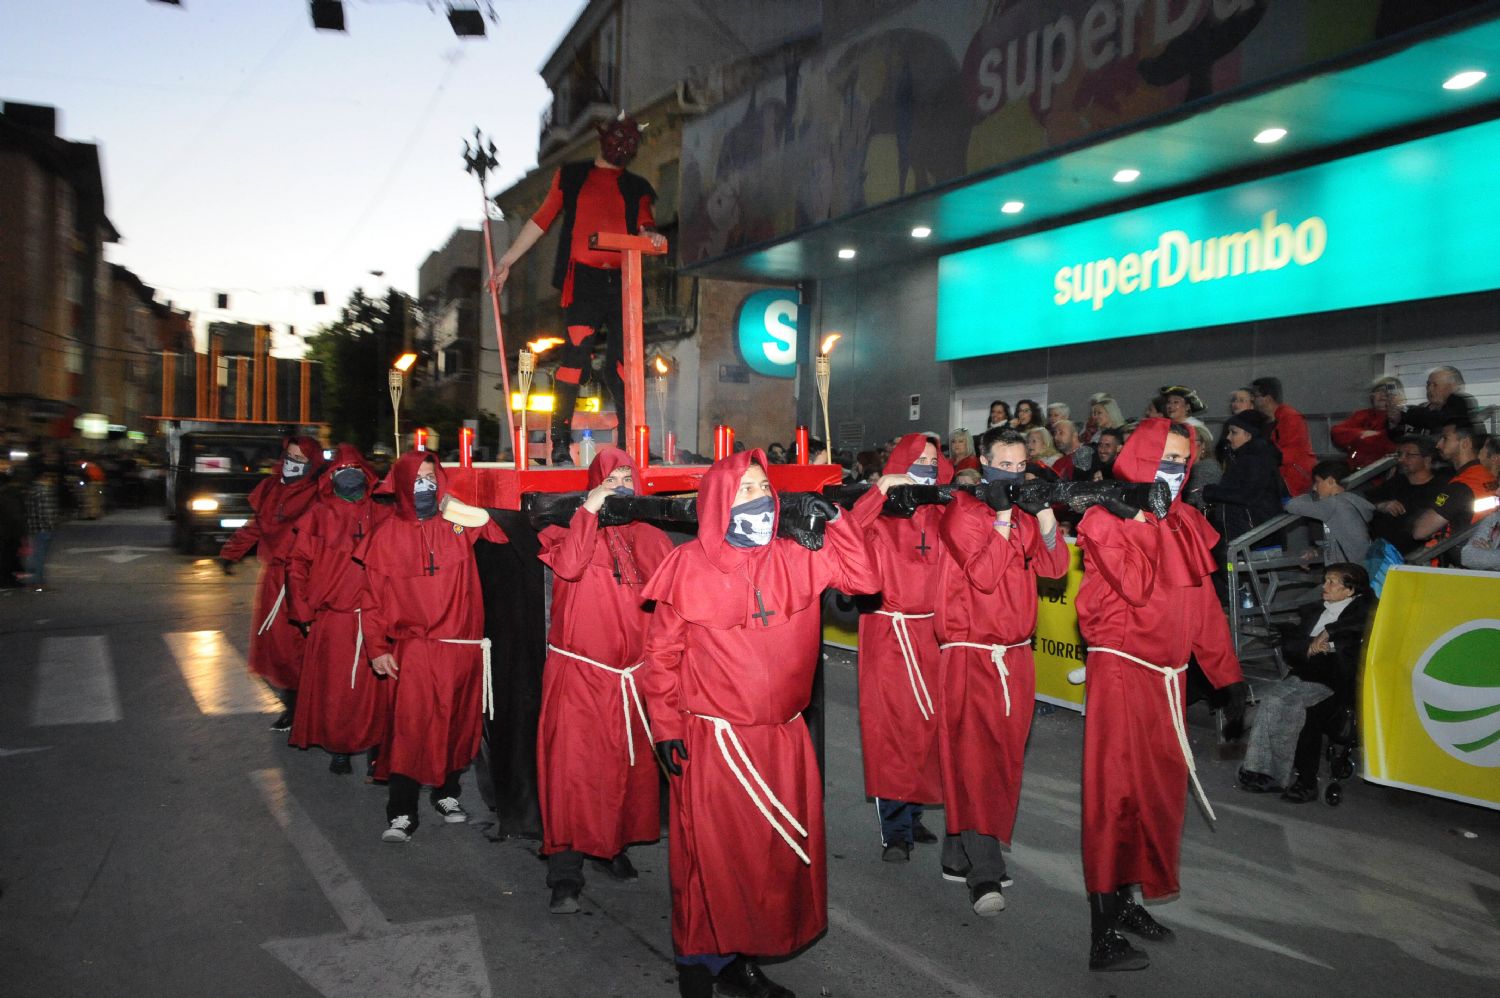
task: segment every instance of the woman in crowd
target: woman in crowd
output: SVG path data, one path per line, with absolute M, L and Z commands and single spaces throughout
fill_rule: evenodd
M 1051 432 L 1043 427 L 1034 427 L 1026 432 L 1027 461 L 1031 464 L 1040 464 L 1052 470 L 1061 480 L 1072 480 L 1074 469 L 1072 460 L 1057 449 Z
M 1282 456 L 1266 435 L 1266 419 L 1256 411 L 1248 410 L 1230 417 L 1224 431 L 1231 450 L 1231 457 L 1219 483 L 1205 487 L 1202 498 L 1218 507 L 1221 532 L 1225 540 L 1231 540 L 1280 513 L 1284 490 L 1279 471 Z
M 1391 429 L 1400 422 L 1405 406 L 1405 395 L 1403 383 L 1393 376 L 1382 376 L 1369 385 L 1370 407 L 1356 411 L 1329 431 L 1333 445 L 1345 451 L 1353 468 L 1362 468 L 1395 451 L 1397 445 L 1391 434 Z
M 1218 484 L 1223 476 L 1223 467 L 1214 456 L 1213 439 L 1212 434 L 1202 424 L 1193 426 L 1196 449 L 1196 459 L 1185 485 L 1183 497 L 1185 501 L 1201 511 L 1205 510 L 1207 503 L 1203 495 L 1205 487 Z
M 990 406 L 987 424 L 987 428 L 1006 425 L 1012 422 L 1012 416 L 1009 404 L 1002 400 L 993 400 Z
M 1021 399 L 1016 405 L 1014 418 L 1011 422 L 1012 427 L 1023 434 L 1035 427 L 1045 428 L 1044 422 L 1045 415 L 1039 403 L 1030 399 Z
M 1091 446 L 1097 443 L 1099 434 L 1106 429 L 1124 427 L 1125 420 L 1116 400 L 1106 393 L 1096 393 L 1091 400 L 1090 415 L 1081 438 L 1082 442 Z
M 949 447 L 949 457 L 956 472 L 971 469 L 978 470 L 980 466 L 977 456 L 973 452 L 972 438 L 968 430 L 961 427 L 954 430 L 950 436 Z

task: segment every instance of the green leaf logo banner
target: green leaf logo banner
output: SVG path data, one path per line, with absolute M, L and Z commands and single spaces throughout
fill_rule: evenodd
M 1413 672 L 1413 693 L 1417 714 L 1429 738 L 1447 754 L 1463 762 L 1480 767 L 1500 767 L 1500 620 L 1485 619 L 1468 621 L 1440 636 L 1423 652 Z

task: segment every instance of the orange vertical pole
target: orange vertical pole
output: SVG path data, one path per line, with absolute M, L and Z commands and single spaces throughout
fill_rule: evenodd
M 221 402 L 218 381 L 219 360 L 220 358 L 218 338 L 214 337 L 211 342 L 210 355 L 210 368 L 208 381 L 210 390 L 209 399 L 209 419 L 220 419 L 220 406 Z
M 265 370 L 264 366 L 265 348 L 263 326 L 258 324 L 254 327 L 253 348 L 254 381 L 252 391 L 251 411 L 249 418 L 258 421 L 264 418 L 263 400 L 265 387 Z
M 165 416 L 175 415 L 175 352 L 162 351 L 162 375 L 160 415 Z
M 310 398 L 310 363 L 304 359 L 300 364 L 299 420 L 301 424 L 309 424 Z
M 249 392 L 250 359 L 242 356 L 235 358 L 236 375 L 235 410 L 237 420 L 243 420 L 247 418 L 247 406 L 249 402 L 248 396 Z
M 631 428 L 647 424 L 644 368 L 642 254 L 663 255 L 666 248 L 657 249 L 648 236 L 613 233 L 596 233 L 591 238 L 591 246 L 600 249 L 621 252 L 623 349 L 624 367 L 622 374 L 625 390 L 625 413 L 621 415 L 626 440 L 632 440 Z
M 206 406 L 207 396 L 206 383 L 207 361 L 206 354 L 195 352 L 195 399 L 194 412 L 195 418 L 201 419 L 206 418 Z
M 266 378 L 265 417 L 268 421 L 275 422 L 279 420 L 279 410 L 277 392 L 277 376 L 275 359 L 267 355 L 265 363 L 267 376 Z

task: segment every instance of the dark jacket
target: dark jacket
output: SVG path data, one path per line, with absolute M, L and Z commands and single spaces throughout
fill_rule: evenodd
M 1220 481 L 1203 489 L 1204 500 L 1217 506 L 1225 540 L 1231 540 L 1281 513 L 1284 484 L 1280 475 L 1281 457 L 1279 450 L 1268 440 L 1262 437 L 1253 437 L 1233 452 Z
M 1368 594 L 1359 594 L 1327 629 L 1333 648 L 1332 652 L 1308 656 L 1305 651 L 1313 636 L 1309 632 L 1324 611 L 1322 600 L 1304 608 L 1295 629 L 1289 626 L 1283 633 L 1283 656 L 1292 674 L 1308 682 L 1320 683 L 1334 690 L 1334 700 L 1340 708 L 1353 705 L 1359 665 L 1375 601 Z
M 1475 421 L 1476 403 L 1472 396 L 1462 391 L 1454 391 L 1438 409 L 1433 409 L 1426 403 L 1408 407 L 1397 425 L 1389 430 L 1393 438 L 1413 432 L 1433 434 L 1439 434 L 1445 424 L 1455 420 L 1471 424 Z

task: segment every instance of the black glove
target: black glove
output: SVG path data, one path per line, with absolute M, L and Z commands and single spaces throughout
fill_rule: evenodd
M 1046 482 L 1056 482 L 1060 480 L 1058 473 L 1046 465 L 1039 462 L 1031 462 L 1026 465 L 1025 473 L 1035 479 Z
M 985 484 L 982 494 L 983 499 L 990 508 L 998 513 L 1011 509 L 1011 502 L 1008 483 L 1000 482 L 991 482 Z
M 218 560 L 221 568 L 224 575 L 231 576 L 235 574 L 235 563 L 229 559 L 220 557 Z
M 689 758 L 685 743 L 679 739 L 673 739 L 655 743 L 655 751 L 662 766 L 670 776 L 682 776 L 682 768 L 677 756 L 684 762 Z
M 906 519 L 910 519 L 921 504 L 917 500 L 913 487 L 904 485 L 897 485 L 888 490 L 882 511 L 884 514 Z
M 626 524 L 632 521 L 632 517 L 628 509 L 628 503 L 621 501 L 615 501 L 623 498 L 616 496 L 610 496 L 605 498 L 598 515 L 598 524 L 602 527 L 618 526 Z
M 1132 520 L 1141 512 L 1138 508 L 1115 496 L 1107 496 L 1098 503 L 1115 516 L 1123 520 Z
M 1029 488 L 1023 483 L 1015 500 L 1015 505 L 1023 511 L 1034 516 L 1044 509 L 1050 507 L 1049 497 L 1046 489 L 1041 487 L 1033 487 Z
M 1248 695 L 1248 684 L 1242 680 L 1223 688 L 1226 699 L 1223 709 L 1223 717 L 1222 736 L 1227 741 L 1237 741 L 1243 738 L 1245 730 L 1244 722 Z
M 288 618 L 288 622 L 301 633 L 305 639 L 308 635 L 310 630 L 311 622 L 307 621 L 302 621 Z
M 808 550 L 820 550 L 823 544 L 825 524 L 836 518 L 838 511 L 834 505 L 817 493 L 796 492 L 782 494 L 778 533 L 782 536 L 791 539 Z

